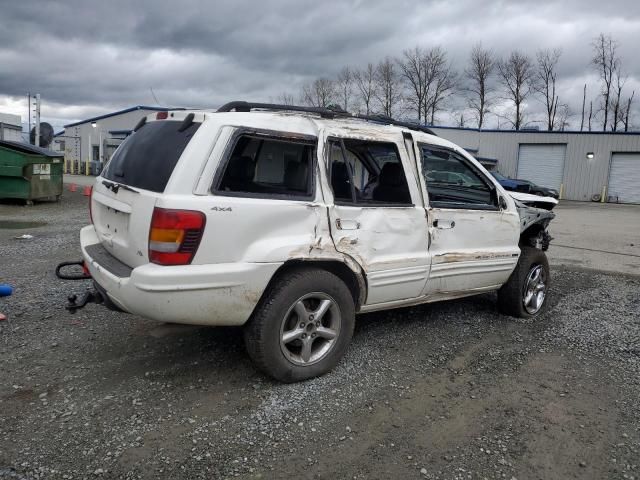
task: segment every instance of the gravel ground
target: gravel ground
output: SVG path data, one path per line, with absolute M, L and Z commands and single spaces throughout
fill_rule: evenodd
M 627 478 L 640 478 L 640 278 L 555 267 L 549 309 L 534 321 L 517 320 L 496 313 L 495 295 L 360 316 L 349 353 L 336 370 L 321 378 L 294 385 L 277 384 L 255 371 L 245 354 L 240 329 L 196 328 L 157 324 L 92 305 L 71 316 L 61 308 L 67 293 L 85 288 L 82 282 L 62 282 L 54 278 L 53 267 L 60 261 L 79 258 L 78 229 L 87 222 L 86 197 L 67 193 L 61 203 L 39 204 L 32 208 L 0 203 L 0 281 L 15 285 L 15 295 L 0 300 L 0 310 L 9 317 L 0 327 L 0 479 L 163 478 L 209 479 L 214 478 L 469 478 Z M 21 230 L 7 221 L 46 222 Z M 25 233 L 35 235 L 31 240 L 14 239 Z

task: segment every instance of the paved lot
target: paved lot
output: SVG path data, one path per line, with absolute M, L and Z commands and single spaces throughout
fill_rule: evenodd
M 76 175 L 68 174 L 64 174 L 63 179 L 64 184 L 75 184 L 79 186 L 90 186 L 94 184 L 95 178 L 94 176 Z
M 554 211 L 557 215 L 552 224 L 553 246 L 549 253 L 550 261 L 555 264 L 573 265 L 579 267 L 590 268 L 608 272 L 636 274 L 640 274 L 640 205 L 595 204 L 586 202 L 563 202 Z
M 78 257 L 77 230 L 87 222 L 86 197 L 67 193 L 61 202 L 25 207 L 0 203 L 0 280 L 15 284 L 16 295 L 0 301 L 0 309 L 10 316 L 0 327 L 0 478 L 168 478 L 359 478 L 546 478 L 639 478 L 640 472 L 640 276 L 584 269 L 593 267 L 624 272 L 638 257 L 602 260 L 599 250 L 638 255 L 640 208 L 567 203 L 560 208 L 554 231 L 557 243 L 591 250 L 551 246 L 553 282 L 549 309 L 535 321 L 518 321 L 496 313 L 494 295 L 359 317 L 355 337 L 347 356 L 334 373 L 297 385 L 278 385 L 255 371 L 245 356 L 239 330 L 164 326 L 91 306 L 71 317 L 60 308 L 66 294 L 82 285 L 55 280 L 52 269 L 58 261 Z M 29 240 L 14 239 L 25 232 L 35 236 Z

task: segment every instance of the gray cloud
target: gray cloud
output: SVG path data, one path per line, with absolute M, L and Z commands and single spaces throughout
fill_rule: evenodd
M 2 2 L 0 26 L 0 110 L 17 110 L 27 91 L 42 93 L 45 103 L 43 114 L 61 123 L 135 104 L 155 103 L 149 90 L 152 86 L 159 101 L 166 105 L 213 107 L 234 98 L 269 100 L 286 91 L 298 95 L 302 85 L 315 77 L 335 75 L 344 65 L 360 66 L 417 45 L 444 47 L 457 70 L 463 69 L 472 45 L 479 41 L 502 56 L 515 47 L 533 56 L 538 48 L 563 48 L 560 66 L 561 95 L 577 112 L 581 105 L 582 85 L 588 81 L 590 97 L 597 94 L 597 78 L 589 66 L 590 42 L 599 32 L 611 33 L 619 42 L 625 72 L 629 77 L 626 88 L 640 90 L 640 57 L 634 52 L 640 38 L 640 1 L 623 0 L 604 3 L 598 0 L 556 0 L 490 1 L 486 0 L 432 1 L 286 1 L 260 2 L 241 0 L 222 2 L 161 0 L 142 2 L 119 0 L 107 2 L 68 0 L 63 2 L 36 0 L 25 2 Z M 533 100 L 529 102 L 530 112 L 540 112 L 540 105 Z

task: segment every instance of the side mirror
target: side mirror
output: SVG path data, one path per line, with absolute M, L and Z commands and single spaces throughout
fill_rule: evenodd
M 500 210 L 506 210 L 508 207 L 507 203 L 504 197 L 503 196 L 499 196 L 499 206 Z

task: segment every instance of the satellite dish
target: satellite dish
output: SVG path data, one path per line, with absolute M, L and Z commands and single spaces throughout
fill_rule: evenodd
M 54 133 L 53 127 L 47 122 L 42 122 L 40 125 L 40 142 L 39 146 L 43 148 L 48 147 L 51 143 L 53 139 Z M 35 127 L 31 129 L 30 136 L 30 143 L 34 145 L 36 144 L 35 139 Z

